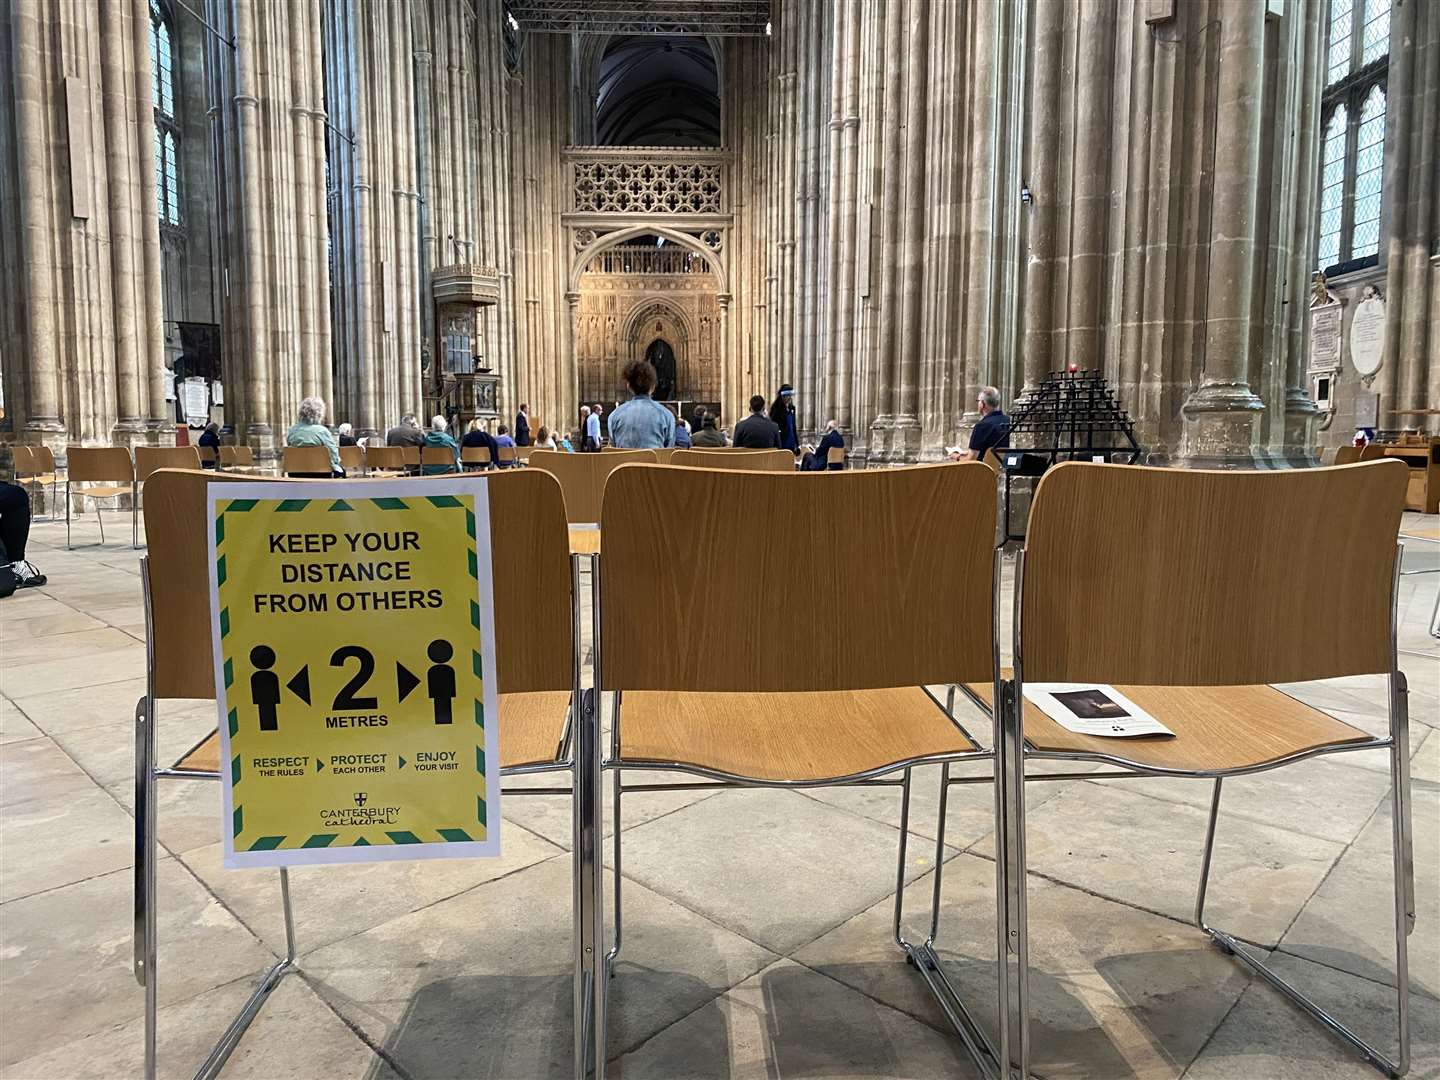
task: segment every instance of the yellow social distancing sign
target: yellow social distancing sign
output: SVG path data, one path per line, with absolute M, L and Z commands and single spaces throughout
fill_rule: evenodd
M 224 786 L 225 866 L 236 867 L 498 855 L 500 851 L 499 765 L 488 490 L 483 477 L 414 481 L 213 485 L 209 493 L 211 596 Z

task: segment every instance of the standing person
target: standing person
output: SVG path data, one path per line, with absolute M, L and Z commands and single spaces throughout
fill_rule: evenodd
M 1007 415 L 1000 408 L 1001 399 L 998 389 L 993 386 L 986 386 L 978 393 L 977 404 L 981 417 L 971 432 L 968 450 L 951 454 L 952 461 L 981 460 L 988 450 L 1008 448 L 1011 422 Z
M 673 447 L 675 443 L 675 416 L 665 407 L 651 398 L 657 382 L 656 370 L 648 360 L 640 359 L 627 363 L 622 374 L 633 396 L 612 413 L 609 425 L 611 446 L 629 449 L 649 449 Z
M 44 586 L 48 581 L 25 556 L 31 519 L 29 496 L 23 487 L 0 480 L 0 597 L 7 596 L 20 588 Z
M 790 384 L 784 382 L 779 389 L 770 409 L 770 418 L 778 427 L 780 434 L 780 447 L 795 453 L 799 451 L 798 431 L 794 398 L 795 392 Z
M 674 445 L 678 448 L 689 448 L 693 446 L 688 423 L 682 418 L 676 421 L 674 436 Z
M 753 449 L 770 449 L 781 448 L 781 432 L 779 426 L 765 415 L 765 399 L 757 394 L 750 398 L 750 415 L 736 425 L 734 436 L 734 446 Z
M 337 429 L 338 444 L 342 447 L 357 445 L 357 441 L 353 433 L 353 428 L 350 423 L 346 422 L 340 424 Z
M 843 437 L 840 432 L 838 422 L 834 419 L 829 419 L 826 425 L 826 431 L 818 447 L 804 453 L 800 467 L 802 471 L 823 471 L 829 468 L 838 470 L 843 468 L 843 463 L 829 464 L 828 457 L 830 448 L 843 448 L 845 444 Z
M 208 469 L 218 469 L 219 450 L 220 446 L 219 437 L 219 423 L 211 422 L 204 429 L 198 439 L 197 445 L 202 448 L 208 447 L 213 450 L 214 456 L 212 460 L 202 460 L 202 467 Z
M 444 416 L 437 415 L 431 418 L 430 430 L 425 433 L 423 446 L 428 447 L 439 447 L 449 450 L 452 456 L 453 464 L 449 466 L 438 464 L 427 464 L 422 467 L 422 474 L 429 475 L 460 471 L 460 457 L 459 444 L 448 432 L 448 424 Z
M 405 414 L 401 419 L 399 424 L 388 431 L 386 437 L 386 446 L 422 446 L 424 441 L 424 434 L 420 431 L 417 418 L 412 414 Z
M 695 448 L 723 448 L 728 444 L 723 432 L 718 429 L 717 417 L 707 413 L 703 419 L 702 429 L 691 437 Z
M 530 429 L 527 405 L 521 403 L 517 413 L 514 430 L 514 438 L 517 446 L 522 447 L 530 445 Z
M 584 428 L 582 446 L 582 452 L 601 452 L 601 417 L 603 410 L 599 404 L 595 404 L 584 418 Z

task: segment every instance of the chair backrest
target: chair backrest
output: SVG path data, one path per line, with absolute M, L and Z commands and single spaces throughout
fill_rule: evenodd
M 1355 463 L 1361 460 L 1362 448 L 1352 445 L 1345 445 L 1336 448 L 1333 463 L 1335 465 L 1342 465 Z
M 1385 450 L 1385 444 L 1373 441 L 1360 448 L 1360 461 L 1367 461 L 1383 457 Z
M 986 450 L 982 458 L 983 463 L 990 467 L 997 476 L 1003 472 L 1003 464 L 992 447 Z
M 1208 471 L 1065 462 L 1047 471 L 1037 487 L 1028 519 L 1022 594 L 1020 649 L 1025 680 L 1150 685 L 1256 685 L 1389 671 L 1396 539 L 1409 471 L 1399 462 L 1384 461 L 1335 467 L 1279 471 Z
M 529 457 L 536 448 L 532 446 L 515 448 L 517 459 L 522 462 L 528 462 Z
M 833 446 L 828 449 L 826 464 L 831 467 L 838 466 L 843 466 L 846 459 L 846 449 L 842 446 Z
M 779 692 L 878 688 L 992 679 L 992 620 L 996 502 L 993 475 L 976 462 L 837 473 L 824 484 L 802 475 L 670 467 L 620 468 L 608 480 L 601 525 L 603 684 L 604 689 Z M 823 616 L 792 649 L 778 647 L 769 612 L 806 610 Z M 696 600 L 705 603 L 708 631 L 668 635 L 662 628 L 687 625 Z M 677 529 L 675 508 L 684 508 L 688 520 Z
M 455 453 L 447 447 L 441 446 L 423 446 L 421 450 L 421 466 L 443 466 L 453 470 L 455 466 Z
M 224 467 L 248 467 L 253 466 L 254 462 L 253 448 L 247 445 L 226 446 L 222 445 L 220 449 L 220 464 Z
M 385 446 L 371 446 L 366 449 L 366 462 L 369 469 L 374 470 L 380 469 L 400 471 L 406 467 L 405 457 L 401 447 Z
M 213 446 L 196 446 L 200 459 L 203 463 L 218 463 L 219 457 L 217 448 Z
M 594 523 L 600 520 L 602 500 L 607 478 L 620 465 L 629 463 L 654 464 L 655 452 L 648 450 L 619 450 L 611 453 L 593 454 L 571 454 L 560 451 L 537 450 L 531 457 L 529 466 L 547 471 L 556 477 L 563 491 L 567 520 L 572 523 Z
M 520 470 L 489 478 L 493 577 L 495 599 L 497 690 L 504 693 L 570 689 L 571 683 L 571 629 L 569 550 L 562 495 L 555 479 L 538 471 Z M 207 551 L 206 487 L 208 483 L 278 482 L 278 478 L 239 476 L 215 472 L 163 470 L 154 474 L 146 485 L 143 514 L 148 548 L 156 695 L 167 698 L 214 698 Z
M 135 474 L 129 450 L 123 447 L 91 447 L 69 446 L 66 451 L 68 480 L 76 482 L 114 482 L 133 483 Z
M 152 474 L 161 468 L 182 469 L 196 469 L 200 467 L 201 457 L 196 447 L 190 446 L 162 447 L 136 446 L 134 453 L 135 480 L 142 483 Z
M 328 448 L 321 446 L 286 446 L 282 453 L 282 471 L 288 475 L 299 473 L 308 474 L 322 474 L 328 477 L 332 471 Z
M 491 456 L 489 446 L 477 446 L 469 447 L 461 446 L 461 458 L 462 464 L 487 465 L 491 464 Z
M 358 445 L 339 447 L 339 453 L 342 466 L 347 472 L 363 472 L 366 467 L 366 453 L 364 448 Z
M 11 446 L 13 475 L 18 478 L 36 475 L 41 471 L 36 466 L 32 447 L 24 444 L 15 444 Z
M 676 451 L 686 448 L 668 447 L 656 448 L 651 451 L 656 457 L 657 464 L 667 464 L 671 463 L 671 459 Z
M 512 465 L 518 460 L 517 447 L 501 445 L 497 447 L 497 455 L 498 463 L 504 465 Z
M 795 455 L 788 450 L 778 449 L 711 448 L 676 449 L 668 461 L 670 465 L 746 471 L 781 472 L 794 472 L 796 467 Z
M 417 467 L 421 464 L 420 451 L 421 447 L 410 445 L 400 446 L 404 464 L 409 467 Z

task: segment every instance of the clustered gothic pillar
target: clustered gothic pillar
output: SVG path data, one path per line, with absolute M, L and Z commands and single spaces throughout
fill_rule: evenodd
M 0 308 L 0 371 L 4 377 L 7 438 L 63 448 L 67 442 L 105 443 L 174 440 L 166 419 L 158 221 L 155 200 L 153 100 L 147 39 L 150 23 L 147 0 L 113 0 L 81 5 L 59 0 L 29 0 L 8 6 L 0 24 L 0 190 L 0 264 L 16 300 Z

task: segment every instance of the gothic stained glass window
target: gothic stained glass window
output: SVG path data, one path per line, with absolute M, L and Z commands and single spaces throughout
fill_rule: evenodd
M 1373 265 L 1378 261 L 1381 229 L 1387 75 L 1392 0 L 1331 0 L 1326 34 L 1325 87 L 1322 100 L 1322 125 L 1316 262 L 1330 275 Z
M 171 23 L 159 0 L 150 0 L 151 31 L 149 40 L 154 104 L 155 136 L 155 159 L 157 194 L 157 214 L 162 225 L 178 229 L 181 223 L 178 178 L 179 173 L 178 150 L 180 131 L 175 112 L 173 35 Z

